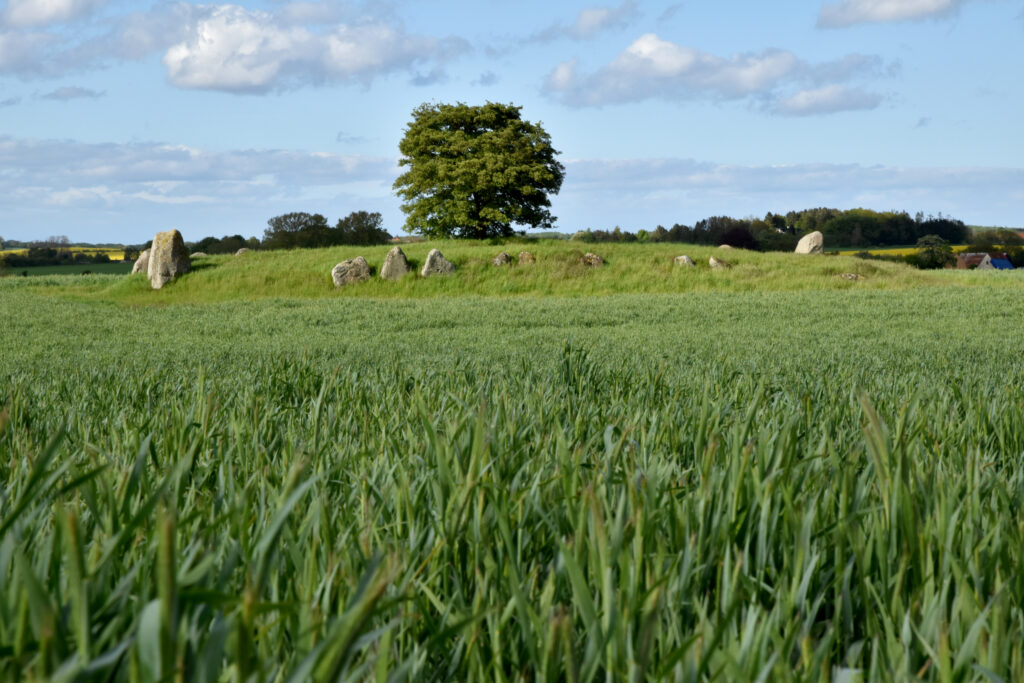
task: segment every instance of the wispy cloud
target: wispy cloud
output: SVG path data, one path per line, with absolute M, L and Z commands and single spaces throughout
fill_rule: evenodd
M 777 113 L 793 116 L 802 116 L 837 113 L 842 111 L 869 110 L 878 107 L 883 98 L 879 94 L 839 85 L 830 85 L 819 88 L 800 91 L 779 101 L 774 108 Z
M 497 74 L 489 70 L 480 74 L 480 76 L 472 81 L 472 85 L 474 85 L 486 87 L 494 85 L 500 80 Z
M 642 35 L 607 65 L 590 74 L 581 73 L 578 60 L 563 62 L 549 74 L 544 87 L 548 94 L 571 106 L 598 106 L 659 98 L 671 100 L 704 99 L 737 99 L 750 98 L 769 103 L 769 109 L 783 113 L 823 113 L 840 110 L 843 103 L 862 110 L 870 98 L 876 107 L 881 98 L 861 90 L 840 89 L 837 83 L 866 75 L 876 75 L 884 68 L 879 57 L 853 54 L 836 61 L 816 64 L 805 62 L 789 51 L 772 49 L 721 57 L 659 38 L 655 33 Z M 784 89 L 804 85 L 796 94 L 783 95 Z
M 39 97 L 43 99 L 61 101 L 65 102 L 74 99 L 96 99 L 104 96 L 105 92 L 100 92 L 85 88 L 74 86 L 65 86 L 44 94 Z
M 12 97 L 0 101 L 0 108 L 10 107 L 18 105 L 21 101 L 21 97 Z
M 839 28 L 865 23 L 881 23 L 919 20 L 946 16 L 958 10 L 967 0 L 840 0 L 840 2 L 823 4 L 819 12 L 817 24 L 819 28 Z
M 607 30 L 615 28 L 623 28 L 629 25 L 639 17 L 636 0 L 627 0 L 616 7 L 598 6 L 586 7 L 578 13 L 573 22 L 568 24 L 557 22 L 530 37 L 527 42 L 546 43 L 561 39 L 588 40 Z
M 627 210 L 636 227 L 648 227 L 656 223 L 689 222 L 711 215 L 762 215 L 766 212 L 821 206 L 844 208 L 866 207 L 886 210 L 896 207 L 908 210 L 942 211 L 969 221 L 998 222 L 1001 216 L 1019 214 L 1024 195 L 1013 197 L 1024 184 L 1024 168 L 968 167 L 912 167 L 877 165 L 813 163 L 773 165 L 733 165 L 682 159 L 635 159 L 619 160 L 581 159 L 566 161 L 566 182 L 555 209 L 564 215 L 568 204 L 599 205 L 613 223 Z
M 103 197 L 89 189 L 103 187 L 122 197 L 132 196 L 141 201 L 179 202 L 188 197 L 218 195 L 225 201 L 263 201 L 259 196 L 280 193 L 294 194 L 295 190 L 373 181 L 389 188 L 397 167 L 394 159 L 323 153 L 309 153 L 284 150 L 250 150 L 214 151 L 184 146 L 153 143 L 121 144 L 110 143 L 98 144 L 52 140 L 23 139 L 0 136 L 0 166 L 10 171 L 0 175 L 0 197 L 12 197 L 18 192 L 32 191 L 40 201 L 67 203 L 76 197 L 92 201 Z
M 78 19 L 89 14 L 106 3 L 106 0 L 7 0 L 6 6 L 0 15 L 0 19 L 5 24 L 12 27 L 33 27 L 64 23 Z

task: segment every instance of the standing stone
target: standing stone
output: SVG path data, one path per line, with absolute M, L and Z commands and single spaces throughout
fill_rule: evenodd
M 180 232 L 177 229 L 158 233 L 154 238 L 150 251 L 147 273 L 153 289 L 159 289 L 178 276 L 189 272 L 191 265 L 189 255 Z
M 695 267 L 694 261 L 687 255 L 682 255 L 675 257 L 674 262 L 677 265 L 684 265 L 691 268 Z
M 150 250 L 148 249 L 142 251 L 135 263 L 131 272 L 132 275 L 142 272 L 148 274 L 148 269 Z
M 243 247 L 243 248 L 238 249 L 235 253 L 236 257 L 237 256 L 250 252 L 251 250 L 248 248 Z
M 519 265 L 531 265 L 535 263 L 535 258 L 530 252 L 526 251 L 521 251 L 518 256 L 517 260 Z
M 492 265 L 499 266 L 503 266 L 511 264 L 511 256 L 506 252 L 500 252 L 492 261 Z
M 433 275 L 449 275 L 453 273 L 455 269 L 454 265 L 446 259 L 438 249 L 432 249 L 428 254 L 426 261 L 421 271 L 421 276 L 426 277 Z
M 603 259 L 599 256 L 591 252 L 587 252 L 582 256 L 581 262 L 583 265 L 591 267 L 600 267 L 604 265 Z
M 404 253 L 400 247 L 395 246 L 387 254 L 383 265 L 380 270 L 380 277 L 388 280 L 397 281 L 409 273 L 411 269 Z
M 709 259 L 709 266 L 712 268 L 723 269 L 731 267 L 732 265 L 723 260 L 715 258 L 713 255 Z
M 814 231 L 802 237 L 796 246 L 795 253 L 800 254 L 824 254 L 824 242 L 822 233 L 819 231 Z
M 332 269 L 331 274 L 335 287 L 339 287 L 353 283 L 366 281 L 370 279 L 370 269 L 368 264 L 362 256 L 358 256 L 339 263 Z

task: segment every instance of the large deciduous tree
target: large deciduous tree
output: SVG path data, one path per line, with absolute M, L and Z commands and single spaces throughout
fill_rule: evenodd
M 550 229 L 555 219 L 550 212 L 549 194 L 557 194 L 564 178 L 564 167 L 557 160 L 549 136 L 541 126 L 522 119 L 518 105 L 489 103 L 481 106 L 458 104 L 423 104 L 414 110 L 412 119 L 399 146 L 402 157 L 399 164 L 408 168 L 393 184 L 403 201 L 402 208 L 407 215 L 405 230 L 431 237 L 481 238 L 512 235 L 514 224 Z

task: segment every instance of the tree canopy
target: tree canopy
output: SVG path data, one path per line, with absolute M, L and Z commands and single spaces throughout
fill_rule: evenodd
M 405 230 L 431 237 L 481 238 L 513 235 L 513 224 L 550 229 L 555 219 L 550 212 L 549 194 L 557 194 L 564 178 L 564 167 L 556 159 L 557 152 L 542 126 L 522 119 L 518 105 L 489 103 L 479 107 L 462 104 L 422 104 L 413 111 L 413 117 L 399 146 L 402 157 L 399 164 L 408 168 L 393 184 L 403 202 L 402 209 L 407 215 Z

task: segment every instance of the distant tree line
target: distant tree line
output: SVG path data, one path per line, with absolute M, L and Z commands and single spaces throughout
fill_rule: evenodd
M 962 221 L 941 215 L 925 217 L 920 211 L 913 218 L 906 212 L 878 212 L 867 209 L 842 210 L 827 208 L 815 208 L 783 214 L 768 213 L 762 218 L 751 217 L 739 219 L 726 216 L 714 216 L 698 221 L 692 226 L 676 224 L 667 229 L 661 225 L 652 231 L 642 230 L 632 233 L 616 228 L 611 231 L 587 230 L 576 233 L 572 238 L 587 242 L 679 242 L 714 245 L 727 244 L 734 247 L 767 251 L 792 251 L 802 235 L 815 231 L 822 232 L 829 247 L 842 247 L 912 245 L 926 235 L 935 235 L 950 243 L 961 244 L 969 238 L 970 230 Z
M 186 243 L 190 251 L 211 254 L 234 253 L 243 248 L 268 250 L 324 247 L 342 245 L 370 245 L 387 243 L 392 237 L 384 228 L 381 214 L 377 212 L 355 211 L 338 220 L 332 228 L 324 215 L 301 212 L 294 212 L 276 216 L 268 220 L 268 226 L 264 231 L 262 240 L 255 237 L 245 238 L 239 234 L 219 238 L 207 237 L 195 242 Z

